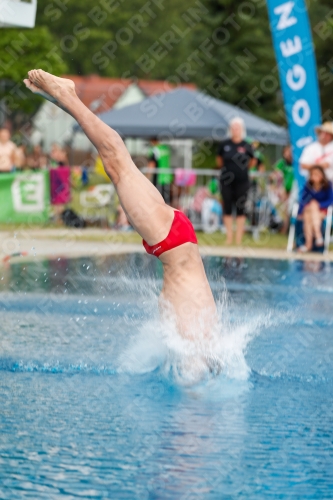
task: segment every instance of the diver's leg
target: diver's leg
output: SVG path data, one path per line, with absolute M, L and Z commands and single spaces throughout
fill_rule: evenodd
M 174 215 L 173 209 L 164 203 L 162 196 L 152 184 L 138 169 L 134 164 L 119 134 L 104 123 L 87 108 L 76 95 L 74 82 L 70 80 L 56 77 L 41 70 L 33 70 L 28 73 L 29 78 L 23 81 L 31 91 L 42 95 L 56 104 L 74 117 L 100 154 L 105 169 L 117 189 L 121 204 L 125 211 L 130 222 L 142 237 L 151 245 L 158 243 L 166 237 L 170 229 Z

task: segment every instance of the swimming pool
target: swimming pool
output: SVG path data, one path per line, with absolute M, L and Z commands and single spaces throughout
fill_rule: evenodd
M 156 313 L 156 295 L 161 283 L 162 271 L 158 260 L 145 255 L 134 254 L 129 256 L 20 262 L 0 270 L 0 499 L 70 499 L 74 498 L 115 499 L 143 499 L 332 498 L 333 485 L 332 374 L 333 348 L 333 269 L 332 264 L 206 257 L 205 264 L 215 295 L 221 302 L 222 324 L 228 337 L 223 340 L 228 356 L 222 373 L 191 385 L 176 378 L 170 366 L 175 362 L 159 333 Z

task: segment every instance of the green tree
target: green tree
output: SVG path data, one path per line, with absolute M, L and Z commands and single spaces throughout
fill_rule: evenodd
M 333 56 L 332 49 L 333 27 L 332 4 L 330 0 L 318 0 L 309 4 L 309 13 L 314 40 L 317 63 L 322 108 L 323 120 L 328 120 L 333 121 L 332 102 L 333 80 Z
M 3 113 L 11 114 L 12 118 L 18 113 L 31 113 L 39 106 L 41 99 L 26 89 L 22 80 L 26 77 L 27 73 L 30 69 L 39 68 L 59 74 L 66 71 L 66 64 L 57 50 L 52 36 L 46 27 L 39 27 L 33 30 L 25 29 L 1 29 L 0 46 L 0 103 Z
M 72 0 L 49 4 L 49 0 L 39 0 L 38 5 L 37 26 L 47 25 L 55 38 L 57 47 L 68 66 L 70 72 L 76 74 L 85 74 L 97 73 L 103 76 L 115 77 L 154 78 L 163 79 L 174 73 L 190 52 L 190 46 L 192 31 L 189 27 L 201 22 L 207 10 L 199 0 L 184 0 L 180 4 L 179 0 L 153 0 L 147 3 L 140 0 L 132 0 L 125 3 L 110 0 L 96 3 L 86 0 L 76 1 Z
M 40 99 L 26 93 L 20 82 L 29 68 L 38 67 L 60 74 L 68 73 L 85 75 L 95 73 L 102 76 L 153 79 L 168 79 L 172 81 L 193 82 L 212 95 L 279 123 L 285 123 L 279 80 L 268 19 L 266 2 L 259 0 L 252 2 L 237 2 L 226 0 L 153 0 L 146 2 L 140 0 L 101 0 L 95 3 L 90 0 L 39 0 L 35 30 L 2 29 L 0 43 L 0 99 L 6 91 L 7 108 L 13 109 L 18 106 L 27 111 L 36 109 Z M 316 0 L 309 3 L 309 13 L 315 42 L 319 78 L 324 116 L 329 118 L 333 76 L 333 61 L 331 53 L 331 41 L 333 30 L 330 0 Z M 18 83 L 20 92 L 15 87 Z
M 285 118 L 278 74 L 269 24 L 266 3 L 260 1 L 236 3 L 229 0 L 206 0 L 205 4 L 209 10 L 209 14 L 202 25 L 198 27 L 196 35 L 196 47 L 205 40 L 209 40 L 205 47 L 212 45 L 211 51 L 200 51 L 204 64 L 200 71 L 197 67 L 197 83 L 215 96 L 233 104 L 237 105 L 280 124 L 285 124 Z M 308 3 L 309 15 L 315 45 L 321 98 L 324 119 L 333 119 L 331 108 L 331 100 L 333 81 L 333 59 L 331 45 L 333 33 L 333 18 L 330 0 L 317 0 Z
M 211 94 L 219 98 L 274 121 L 283 121 L 283 115 L 277 120 L 277 113 L 280 106 L 278 94 L 279 84 L 267 15 L 266 5 L 262 3 L 243 2 L 238 4 L 230 0 L 206 0 L 205 5 L 210 9 L 204 24 L 198 27 L 196 35 L 196 48 L 198 52 L 197 82 Z

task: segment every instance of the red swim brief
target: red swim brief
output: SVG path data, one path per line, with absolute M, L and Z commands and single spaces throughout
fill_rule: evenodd
M 181 212 L 175 209 L 174 214 L 174 219 L 172 224 L 168 235 L 163 241 L 152 246 L 149 246 L 147 242 L 143 240 L 143 245 L 146 250 L 148 254 L 154 255 L 158 257 L 165 252 L 181 245 L 188 242 L 192 243 L 197 244 L 197 239 L 196 234 L 190 220 Z

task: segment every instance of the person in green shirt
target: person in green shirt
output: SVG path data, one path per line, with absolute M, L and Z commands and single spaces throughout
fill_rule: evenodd
M 290 145 L 286 145 L 283 150 L 283 154 L 281 159 L 277 161 L 274 167 L 274 172 L 282 177 L 281 182 L 283 182 L 284 192 L 285 190 L 284 200 L 281 206 L 281 213 L 283 221 L 282 233 L 285 234 L 288 232 L 289 220 L 290 215 L 288 209 L 288 200 L 293 187 L 294 179 L 294 173 L 292 155 L 292 150 Z
M 291 191 L 294 180 L 294 175 L 291 147 L 290 145 L 286 145 L 283 150 L 283 155 L 281 159 L 276 162 L 274 169 L 282 172 L 284 184 L 284 186 L 288 196 Z
M 154 169 L 171 169 L 171 154 L 170 147 L 164 144 L 160 144 L 157 138 L 152 138 L 150 142 L 151 142 L 151 147 L 148 152 L 148 167 Z M 160 192 L 165 202 L 171 204 L 171 185 L 173 180 L 173 176 L 169 173 L 164 173 L 158 174 L 154 173 L 150 179 L 154 185 Z

